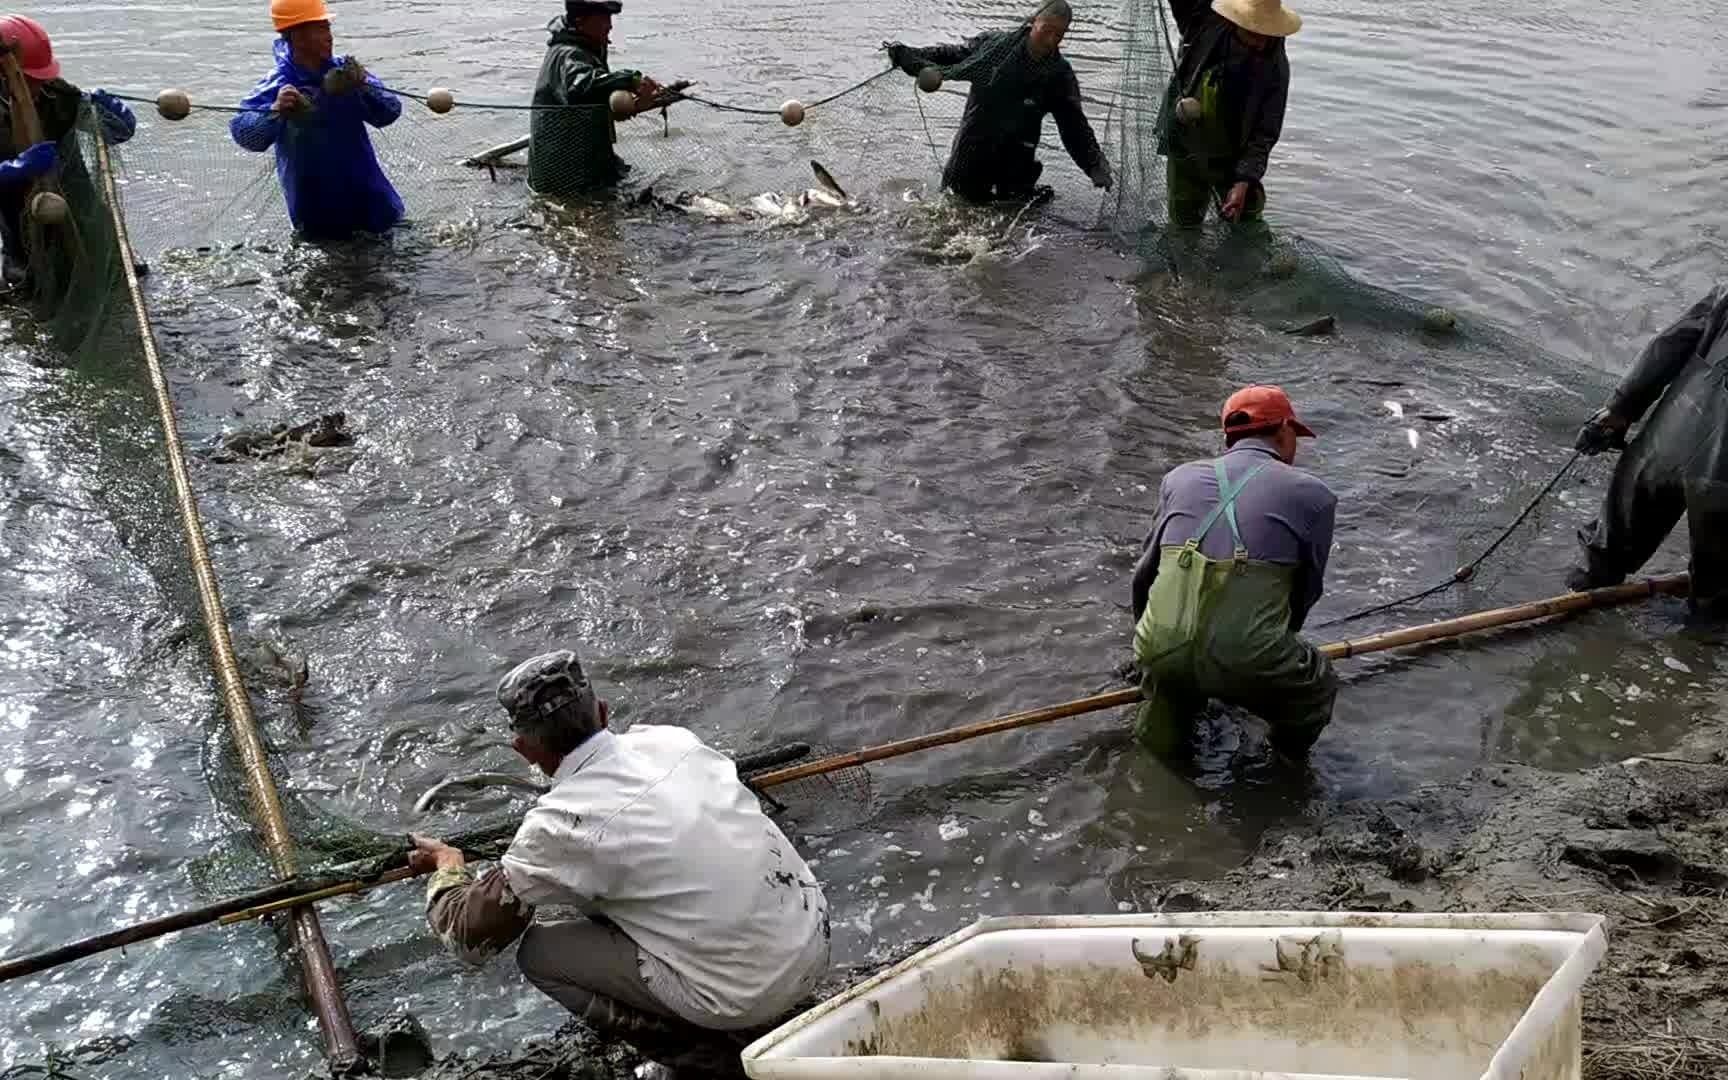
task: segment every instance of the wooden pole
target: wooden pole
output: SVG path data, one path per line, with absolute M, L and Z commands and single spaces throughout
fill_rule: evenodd
M 1323 646 L 1320 651 L 1330 659 L 1346 659 L 1592 609 L 1622 605 L 1658 595 L 1684 594 L 1690 586 L 1690 575 L 1680 574 L 1581 593 L 1575 593 L 1402 630 Z M 769 787 L 976 739 L 984 736 L 1134 704 L 1141 698 L 1138 689 L 1124 690 L 899 741 L 754 776 L 753 783 Z
M 237 664 L 224 604 L 208 547 L 181 440 L 171 392 L 157 349 L 153 327 L 141 290 L 106 140 L 98 138 L 96 143 L 101 180 L 121 257 L 121 270 L 158 407 L 169 477 L 188 551 L 210 647 L 212 666 L 245 778 L 253 819 L 277 877 L 286 880 L 297 876 L 296 852 L 247 690 Z M 303 906 L 292 913 L 292 929 L 306 990 L 323 1035 L 327 1057 L 336 1076 L 353 1071 L 362 1061 L 358 1040 L 315 909 Z
M 1390 632 L 1324 646 L 1321 651 L 1330 659 L 1346 659 L 1408 646 L 1451 639 L 1470 634 L 1595 609 L 1624 605 L 1660 595 L 1686 595 L 1690 586 L 1690 575 L 1683 573 L 1584 592 L 1479 613 L 1399 631 Z
M 287 882 L 206 907 L 161 918 L 0 964 L 0 983 L 36 973 L 88 956 L 212 922 L 228 925 L 288 910 L 303 910 L 311 903 L 421 876 L 407 867 L 405 850 L 388 859 L 368 864 L 367 874 L 342 866 L 321 877 Z M 1691 585 L 1689 575 L 1680 574 L 1520 605 L 1324 646 L 1321 651 L 1331 659 L 1351 658 L 1589 610 L 1627 604 L 1659 595 L 1683 595 Z M 759 790 L 1003 732 L 1134 704 L 1141 698 L 1138 689 L 1127 689 L 942 731 L 752 776 L 747 784 Z M 482 844 L 504 838 L 490 833 L 451 839 L 476 859 L 484 855 Z M 768 762 L 785 755 L 783 750 L 756 758 Z
M 173 914 L 67 944 L 35 954 L 0 962 L 0 982 L 21 978 L 83 958 L 202 925 L 231 922 L 235 913 L 250 912 L 252 918 L 307 903 L 311 897 L 359 891 L 374 884 L 407 879 L 407 848 L 393 854 L 340 865 L 323 874 L 286 881 L 199 908 Z M 481 830 L 448 838 L 448 842 L 475 860 L 496 858 L 514 831 L 514 826 Z

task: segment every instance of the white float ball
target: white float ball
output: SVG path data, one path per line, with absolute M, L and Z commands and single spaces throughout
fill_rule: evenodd
M 180 121 L 190 115 L 191 103 L 188 95 L 184 90 L 173 88 L 163 90 L 159 93 L 156 104 L 159 115 L 171 121 Z
M 780 109 L 780 117 L 786 126 L 795 127 L 802 123 L 805 117 L 805 106 L 794 98 L 785 102 Z
M 69 207 L 65 199 L 57 193 L 43 191 L 33 196 L 29 207 L 31 218 L 48 225 L 60 225 L 69 218 Z
M 427 94 L 426 103 L 429 109 L 435 113 L 441 115 L 449 113 L 455 106 L 455 96 L 448 88 L 434 88 Z
M 1179 122 L 1189 124 L 1197 122 L 1201 119 L 1203 111 L 1200 101 L 1192 97 L 1183 97 L 1176 104 L 1176 117 Z
M 614 118 L 622 120 L 634 116 L 636 112 L 636 96 L 629 91 L 619 90 L 613 92 L 609 98 L 609 107 Z

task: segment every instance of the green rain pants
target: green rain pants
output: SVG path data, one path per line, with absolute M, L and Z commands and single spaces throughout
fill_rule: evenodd
M 1259 470 L 1253 470 L 1232 487 L 1217 462 L 1221 499 L 1193 541 L 1162 549 L 1158 575 L 1135 633 L 1136 659 L 1142 675 L 1142 701 L 1136 721 L 1135 737 L 1151 752 L 1169 757 L 1188 742 L 1195 718 L 1209 698 L 1247 709 L 1269 722 L 1273 747 L 1286 757 L 1298 758 L 1307 753 L 1330 720 L 1338 686 L 1331 662 L 1289 628 L 1295 567 L 1250 560 L 1242 545 L 1234 511 L 1235 498 Z M 1214 561 L 1198 552 L 1198 544 L 1221 515 L 1227 518 L 1236 545 L 1234 558 Z
M 1209 163 L 1172 153 L 1166 164 L 1169 221 L 1173 227 L 1194 227 L 1203 224 L 1209 208 L 1222 203 L 1236 182 L 1232 169 L 1227 163 L 1222 169 L 1211 167 Z M 1253 185 L 1242 213 L 1236 220 L 1239 225 L 1261 221 L 1266 201 L 1263 186 Z
M 1194 92 L 1200 104 L 1201 115 L 1190 124 L 1183 125 L 1179 136 L 1172 140 L 1166 166 L 1169 224 L 1174 227 L 1194 227 L 1202 224 L 1210 207 L 1221 204 L 1237 181 L 1235 166 L 1242 144 L 1242 117 L 1226 115 L 1219 83 L 1219 72 L 1215 68 L 1203 74 Z M 1259 222 L 1266 202 L 1263 185 L 1254 184 L 1238 223 Z

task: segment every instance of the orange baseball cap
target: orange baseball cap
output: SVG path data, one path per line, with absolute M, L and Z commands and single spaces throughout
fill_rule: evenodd
M 1278 386 L 1252 385 L 1235 392 L 1224 405 L 1221 415 L 1221 422 L 1226 435 L 1242 435 L 1273 431 L 1287 422 L 1299 436 L 1313 438 L 1316 433 L 1298 419 L 1288 395 Z

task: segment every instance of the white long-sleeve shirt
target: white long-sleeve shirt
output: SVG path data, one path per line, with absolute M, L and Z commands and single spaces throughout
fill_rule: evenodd
M 609 920 L 636 942 L 643 955 L 643 974 L 673 1009 L 695 1024 L 745 1020 L 782 1010 L 811 988 L 825 966 L 829 931 L 826 898 L 809 868 L 739 778 L 734 763 L 682 728 L 643 725 L 623 735 L 602 731 L 567 757 L 553 778 L 555 786 L 530 811 L 501 863 L 510 891 L 526 905 L 569 904 Z

